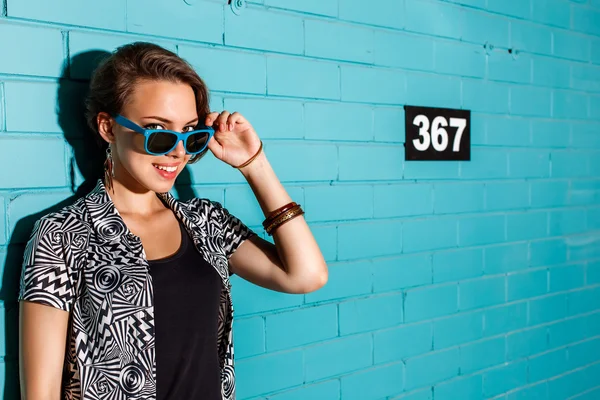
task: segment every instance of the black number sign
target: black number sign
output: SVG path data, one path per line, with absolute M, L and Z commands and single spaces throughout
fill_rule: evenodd
M 405 160 L 438 160 L 442 161 L 455 160 L 470 160 L 470 111 L 466 110 L 410 106 L 406 105 L 405 110 Z

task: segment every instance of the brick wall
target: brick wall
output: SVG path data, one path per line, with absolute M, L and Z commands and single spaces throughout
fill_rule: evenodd
M 35 217 L 72 199 L 74 191 L 87 177 L 79 102 L 89 76 L 89 58 L 133 40 L 151 40 L 175 51 L 193 64 L 211 88 L 213 110 L 237 110 L 248 116 L 265 142 L 267 155 L 294 199 L 300 203 L 330 265 L 330 282 L 320 291 L 302 296 L 270 292 L 234 278 L 235 330 L 239 399 L 305 400 L 459 399 L 600 398 L 600 39 L 600 0 L 257 0 L 236 16 L 224 0 L 105 0 L 93 3 L 76 0 L 1 0 L 0 33 L 0 266 L 2 270 L 0 363 L 5 399 L 16 398 L 16 311 L 14 302 L 23 248 Z M 404 162 L 404 104 L 472 109 L 472 162 Z M 218 200 L 258 231 L 263 216 L 240 174 L 209 156 L 185 173 L 178 191 Z

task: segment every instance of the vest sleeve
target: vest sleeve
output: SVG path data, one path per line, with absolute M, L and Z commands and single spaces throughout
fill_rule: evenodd
M 211 223 L 216 223 L 221 234 L 222 244 L 226 256 L 228 260 L 238 247 L 247 239 L 255 235 L 255 233 L 239 219 L 233 215 L 219 203 L 213 201 L 211 204 L 213 209 L 211 214 L 216 217 Z
M 74 297 L 73 284 L 65 261 L 64 244 L 64 235 L 54 224 L 43 219 L 36 222 L 33 232 L 26 246 L 20 283 L 19 300 L 26 300 L 51 306 L 67 311 L 71 310 Z

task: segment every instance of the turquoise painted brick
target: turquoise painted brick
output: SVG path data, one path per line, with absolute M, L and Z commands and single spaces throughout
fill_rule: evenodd
M 455 218 L 438 217 L 436 218 L 417 220 L 410 220 L 404 223 L 402 248 L 405 253 L 424 251 L 429 250 L 456 247 L 457 243 L 457 224 Z
M 419 215 L 427 215 L 433 213 L 433 186 L 429 184 L 419 183 L 413 184 L 374 185 L 374 216 L 377 218 L 384 218 Z
M 585 119 L 588 115 L 588 96 L 584 94 L 575 93 L 564 91 L 557 91 L 554 92 L 553 103 L 553 116 L 557 118 L 576 119 Z
M 435 71 L 447 74 L 480 78 L 485 77 L 486 57 L 483 47 L 467 43 L 461 43 L 453 41 L 437 40 L 435 47 Z
M 531 206 L 537 208 L 564 206 L 568 205 L 569 181 L 553 181 L 541 180 L 539 181 L 533 181 L 530 183 L 531 193 Z
M 170 37 L 204 42 L 223 43 L 223 30 L 224 8 L 221 4 L 207 1 L 189 2 L 180 1 L 169 5 L 159 0 L 129 0 L 127 4 L 127 31 L 143 34 Z M 159 24 L 154 22 L 158 20 L 163 22 Z
M 553 30 L 553 54 L 556 56 L 581 61 L 590 61 L 590 51 L 591 47 L 589 38 L 581 35 L 566 31 L 558 30 Z
M 318 345 L 306 348 L 304 357 L 305 379 L 309 382 L 334 376 L 359 370 L 369 367 L 372 363 L 373 345 L 371 335 L 360 335 L 328 342 Z
M 462 27 L 462 34 L 463 40 L 480 44 L 488 43 L 496 47 L 509 47 L 509 20 L 504 17 L 477 10 L 463 9 L 464 19 L 464 23 Z
M 324 400 L 340 400 L 340 384 L 339 380 L 331 380 L 325 382 L 312 385 L 304 386 L 301 388 L 288 391 L 268 397 L 269 400 L 303 400 L 307 399 Z
M 0 246 L 7 244 L 6 225 L 6 212 L 5 200 L 3 196 L 0 196 Z M 0 252 L 0 262 L 3 262 L 0 265 L 0 273 L 3 273 L 4 261 L 6 255 L 4 252 Z
M 489 56 L 487 65 L 488 67 L 488 75 L 489 79 L 514 83 L 518 83 L 527 84 L 531 82 L 531 59 L 526 55 L 521 55 L 518 57 L 513 57 L 503 51 L 502 54 L 498 51 Z
M 488 216 L 471 217 L 467 217 L 459 219 L 458 226 L 459 233 L 458 238 L 460 246 L 466 246 L 487 244 L 504 242 L 505 238 L 505 227 L 506 223 L 504 215 L 486 215 Z
M 339 103 L 332 103 L 310 102 L 305 104 L 304 108 L 305 118 L 305 135 L 306 139 L 341 141 L 372 141 L 374 136 L 373 133 L 373 111 L 371 107 L 362 105 Z
M 535 0 L 531 2 L 532 4 L 532 9 L 531 18 L 536 21 L 565 28 L 570 28 L 570 19 L 571 11 L 569 3 L 552 0 Z
M 551 102 L 552 96 L 552 91 L 549 89 L 540 87 L 522 86 L 514 86 L 510 88 L 511 104 L 511 114 L 527 116 L 550 117 L 552 106 Z
M 450 400 L 458 398 L 465 399 L 473 399 L 482 397 L 483 387 L 482 375 L 475 375 L 469 377 L 452 380 L 446 383 L 439 384 L 434 387 L 435 397 L 438 400 Z
M 485 182 L 486 191 L 485 204 L 486 210 L 493 211 L 518 209 L 522 209 L 529 206 L 529 184 L 525 181 L 515 181 L 511 182 Z
M 50 8 L 45 0 L 21 0 L 17 1 L 7 0 L 7 17 L 20 18 L 73 25 L 86 26 L 98 28 L 125 31 L 126 9 L 126 3 L 119 0 L 107 0 L 101 4 L 95 5 L 92 13 L 88 4 L 75 0 L 65 0 Z
M 463 17 L 461 8 L 457 6 L 445 3 L 427 1 L 409 0 L 405 0 L 406 30 L 422 33 L 429 35 L 456 38 L 461 38 L 461 26 L 460 22 Z M 454 23 L 448 23 L 448 21 L 454 21 Z
M 483 249 L 459 249 L 449 251 L 435 252 L 433 256 L 433 282 L 438 283 L 465 279 L 477 277 L 483 274 Z
M 524 386 L 527 382 L 527 360 L 516 362 L 485 372 L 483 376 L 484 384 L 484 389 L 483 393 L 485 397 L 492 397 L 517 387 Z
M 474 312 L 470 313 L 463 313 L 449 317 L 433 321 L 433 345 L 436 350 L 454 346 L 461 344 L 466 343 L 480 339 L 483 334 L 483 312 Z
M 480 183 L 445 183 L 434 185 L 434 213 L 439 214 L 470 212 L 481 212 L 484 208 L 484 184 Z
M 373 187 L 364 185 L 340 186 L 308 186 L 304 188 L 305 198 L 305 218 L 309 221 L 344 220 L 367 218 L 372 218 L 373 214 Z
M 402 318 L 403 298 L 402 294 L 395 294 L 343 302 L 339 304 L 339 325 L 340 335 L 346 335 L 382 329 L 398 325 L 402 322 Z
M 376 25 L 394 28 L 400 28 L 404 27 L 405 14 L 404 11 L 404 0 L 378 0 L 374 8 L 373 4 L 369 4 L 352 0 L 339 0 L 339 15 L 340 19 L 353 21 L 372 25 Z M 380 11 L 385 9 L 385 13 Z
M 595 35 L 600 35 L 600 11 L 579 7 L 573 7 L 572 10 L 572 20 L 571 27 L 575 30 Z
M 571 74 L 571 63 L 568 61 L 560 60 L 548 57 L 532 57 L 532 84 L 557 88 L 569 88 L 571 84 L 570 80 Z
M 548 344 L 550 349 L 567 345 L 584 339 L 589 336 L 594 336 L 594 334 L 589 335 L 589 326 L 594 326 L 590 318 L 591 317 L 578 317 L 561 320 L 548 326 Z
M 336 305 L 324 305 L 326 306 L 313 307 L 265 316 L 265 329 L 267 333 L 266 348 L 269 352 L 296 347 L 336 337 L 338 332 L 338 326 L 337 322 L 338 316 Z
M 501 114 L 508 113 L 510 104 L 509 100 L 509 85 L 497 82 L 486 82 L 479 80 L 463 79 L 462 84 L 462 104 L 464 108 L 480 112 L 497 113 Z
M 63 139 L 52 137 L 43 138 L 37 137 L 27 137 L 5 136 L 0 139 L 0 160 L 2 160 L 2 167 L 7 171 L 9 167 L 14 171 L 20 171 L 20 174 L 6 173 L 0 175 L 0 187 L 5 189 L 43 187 L 62 187 L 66 185 L 65 149 Z M 29 157 L 23 157 L 24 154 L 36 154 L 36 163 L 45 167 L 40 169 L 34 168 Z
M 376 293 L 399 290 L 412 287 L 423 286 L 432 282 L 432 277 L 431 256 L 428 254 L 419 254 L 415 255 L 411 255 L 384 259 L 380 258 L 373 260 L 373 291 Z
M 10 132 L 62 132 L 56 113 L 56 97 L 59 89 L 59 85 L 52 83 L 12 81 L 4 82 L 4 87 L 6 103 L 5 115 L 6 121 L 6 129 Z M 37 117 L 31 118 L 32 114 Z
M 336 226 L 330 225 L 320 225 L 310 224 L 310 229 L 313 234 L 326 261 L 332 261 L 337 259 L 337 230 Z
M 488 179 L 505 178 L 508 174 L 508 155 L 505 149 L 501 149 L 475 147 L 471 154 L 471 162 L 460 162 L 460 174 L 461 178 L 470 179 Z
M 500 117 L 496 117 L 490 116 L 485 119 L 486 131 L 486 139 L 485 144 L 503 146 L 526 147 L 530 145 L 531 120 L 527 118 L 508 118 L 504 116 Z
M 374 333 L 374 358 L 375 364 L 379 364 L 393 362 L 410 357 L 426 353 L 432 350 L 432 325 L 428 322 L 416 324 L 404 325 L 392 329 L 379 331 Z M 411 345 L 399 345 L 409 343 Z
M 590 373 L 598 373 L 598 367 L 593 366 L 588 369 L 576 371 L 570 372 L 556 379 L 551 380 L 547 382 L 548 386 L 549 398 L 551 400 L 556 400 L 568 398 L 573 398 L 574 395 L 585 391 L 596 386 L 597 384 L 597 375 L 590 377 Z M 576 399 L 580 400 L 586 397 L 585 396 L 577 396 Z
M 407 92 L 406 103 L 416 105 L 427 105 L 433 107 L 454 107 L 461 94 L 461 82 L 459 78 L 442 75 L 419 73 L 409 73 L 407 77 Z
M 189 173 L 190 183 L 185 180 L 181 180 L 182 184 L 192 183 L 193 184 L 213 184 L 234 183 L 245 183 L 245 179 L 241 173 L 222 161 L 217 159 L 210 151 L 197 163 L 187 166 Z M 270 144 L 265 144 L 265 152 L 267 148 Z
M 336 23 L 327 21 L 306 19 L 304 23 L 305 39 L 305 54 L 310 56 L 367 63 L 373 63 L 373 30 L 353 25 Z
M 485 6 L 485 0 L 448 0 L 451 2 L 455 3 L 472 7 L 480 8 L 484 8 Z
M 580 151 L 570 151 L 556 151 L 551 153 L 552 165 L 552 176 L 560 178 L 573 177 L 585 177 L 589 175 L 590 169 L 587 154 Z
M 529 381 L 534 382 L 547 379 L 565 372 L 568 370 L 567 363 L 568 361 L 566 349 L 559 349 L 559 350 L 548 352 L 539 356 L 529 358 Z
M 306 143 L 299 142 L 287 143 L 281 143 L 271 143 L 265 144 L 265 150 L 269 155 L 269 159 L 274 168 L 278 173 L 279 178 L 283 181 L 325 181 L 336 180 L 338 164 L 336 146 L 328 144 Z M 290 166 L 296 166 L 293 168 L 287 168 Z M 310 160 L 314 160 L 311 162 L 306 162 Z
M 351 102 L 362 102 L 397 105 L 402 104 L 406 101 L 406 87 L 407 81 L 405 72 L 392 69 L 342 65 L 341 68 L 341 100 Z
M 300 54 L 304 51 L 304 33 L 303 20 L 295 16 L 270 10 L 266 11 L 251 8 L 245 10 L 239 16 L 227 10 L 225 14 L 225 32 L 224 41 L 227 46 L 231 46 L 264 50 L 287 53 Z
M 405 374 L 405 388 L 409 390 L 429 385 L 458 376 L 459 370 L 459 350 L 456 348 L 453 349 L 430 353 L 422 356 L 407 359 L 405 366 L 406 370 Z
M 206 83 L 210 90 L 226 91 L 230 92 L 266 94 L 266 60 L 264 55 L 258 54 L 248 53 L 241 51 L 230 51 L 212 48 L 181 45 L 178 47 L 180 56 L 185 59 L 191 64 Z M 229 74 L 223 73 L 223 65 L 244 65 L 244 69 L 234 74 Z
M 550 235 L 566 235 L 587 232 L 586 223 L 586 216 L 587 218 L 586 210 L 580 209 L 566 209 L 568 210 L 550 212 L 549 229 Z
M 398 396 L 390 398 L 390 400 L 433 400 L 433 395 L 432 388 L 428 388 L 421 390 L 417 390 Z
M 224 101 L 224 109 L 231 111 L 239 111 L 250 121 L 260 137 L 263 139 L 299 139 L 304 137 L 305 133 L 304 126 L 305 122 L 303 106 L 302 102 L 270 99 L 254 98 L 231 98 L 227 97 Z M 316 133 L 310 132 L 311 136 Z M 318 133 L 325 133 L 322 130 Z
M 529 264 L 529 250 L 526 243 L 510 243 L 512 244 L 489 247 L 486 247 L 484 251 L 484 261 L 485 259 L 484 270 L 485 274 L 493 275 L 494 274 L 503 274 L 509 272 L 522 270 L 527 268 Z
M 0 65 L 0 73 L 7 74 L 30 75 L 53 77 L 60 77 L 63 65 L 63 42 L 62 35 L 60 30 L 13 24 L 0 21 L 0 37 L 9 38 L 13 40 L 1 40 L 0 45 L 0 54 L 2 54 L 2 61 Z
M 524 21 L 511 21 L 510 27 L 511 47 L 518 50 L 541 54 L 551 54 L 552 50 L 552 30 L 545 26 Z
M 268 392 L 279 390 L 301 384 L 303 383 L 303 353 L 300 349 L 296 351 L 270 354 L 264 356 L 251 358 L 236 362 L 237 397 L 246 398 Z M 285 371 L 285 374 L 280 374 L 279 371 Z M 276 379 L 271 378 L 275 375 L 279 377 Z
M 596 64 L 600 64 L 600 40 L 598 40 L 592 39 L 591 52 L 591 59 L 592 63 Z
M 550 292 L 576 289 L 584 286 L 585 276 L 585 266 L 582 264 L 577 264 L 573 265 L 569 265 L 564 267 L 554 267 L 550 269 Z
M 242 316 L 252 314 L 263 313 L 263 312 L 300 306 L 303 302 L 303 296 L 295 294 L 286 294 L 268 290 L 253 284 L 237 276 L 232 276 L 232 296 L 234 307 L 236 312 L 236 316 Z
M 460 374 L 467 374 L 501 364 L 505 362 L 505 337 L 499 337 L 480 341 L 460 346 Z
M 587 341 L 569 346 L 568 349 L 568 359 L 569 369 L 573 369 L 581 367 L 592 363 L 597 362 L 597 357 L 600 352 L 600 339 L 592 339 Z
M 375 64 L 384 66 L 420 70 L 434 70 L 434 41 L 430 38 L 403 32 L 393 32 L 376 30 L 374 34 L 373 59 Z M 405 55 L 410 53 L 410 58 Z
M 548 349 L 548 328 L 544 326 L 537 328 L 525 330 L 512 333 L 506 336 L 507 361 L 512 361 L 523 358 L 543 352 Z
M 277 56 L 268 56 L 267 61 L 268 78 L 267 76 L 268 92 L 269 95 L 278 95 L 313 98 L 330 99 L 340 99 L 340 74 L 339 67 L 335 63 L 297 58 Z
M 234 215 L 242 220 L 246 224 L 252 226 L 260 226 L 265 217 L 250 187 L 246 186 L 232 186 L 225 189 L 225 207 Z M 303 203 L 303 191 L 301 187 L 285 187 L 293 200 L 301 204 Z
M 599 198 L 599 188 L 597 183 L 593 180 L 574 180 L 571 184 L 569 192 L 570 205 L 591 205 L 596 204 Z M 588 220 L 588 226 L 593 226 L 593 221 Z
M 483 278 L 470 280 L 459 283 L 459 310 L 467 310 L 496 305 L 504 302 L 505 298 L 505 281 L 504 277 L 496 277 L 492 278 Z
M 501 0 L 487 0 L 487 9 L 493 12 L 499 13 L 526 19 L 530 18 L 530 1 L 522 1 L 518 3 L 513 4 L 509 4 Z
M 522 151 L 513 151 L 508 154 L 509 172 L 509 177 L 520 178 L 544 178 L 550 176 L 550 156 L 548 152 L 543 150 L 531 150 L 527 149 Z
M 387 221 L 368 222 L 338 225 L 338 258 L 341 260 L 348 260 L 360 258 L 368 258 L 380 256 L 399 254 L 402 252 L 402 224 L 400 221 L 391 220 Z M 383 231 L 386 235 L 381 235 Z
M 484 336 L 490 336 L 505 333 L 526 327 L 527 326 L 528 310 L 528 304 L 525 302 L 521 302 L 504 306 L 492 308 L 484 311 L 485 324 L 484 329 Z
M 565 239 L 560 238 L 558 239 L 554 239 L 531 242 L 530 247 L 530 266 L 537 267 L 546 266 L 565 263 L 567 259 L 567 245 Z M 552 277 L 551 279 L 551 286 L 552 284 Z
M 341 378 L 341 392 L 343 400 L 377 400 L 403 391 L 404 364 L 398 363 L 383 367 L 380 367 Z
M 404 179 L 428 180 L 433 179 L 457 179 L 459 176 L 459 164 L 457 163 L 446 164 L 443 169 L 440 167 L 439 162 L 431 161 L 421 161 L 417 162 L 411 162 L 405 163 L 404 170 Z
M 537 270 L 533 271 L 512 273 L 507 276 L 507 297 L 508 301 L 518 300 L 542 295 L 547 293 L 548 285 L 548 274 L 547 270 Z
M 548 213 L 536 211 L 531 212 L 510 214 L 506 215 L 507 221 L 507 237 L 508 241 L 513 241 L 537 239 L 543 238 L 547 236 L 548 228 Z
M 572 147 L 576 148 L 587 149 L 600 149 L 600 139 L 596 133 L 598 131 L 600 124 L 593 122 L 575 122 L 572 124 L 571 141 Z
M 338 16 L 338 0 L 268 0 L 264 0 L 264 4 L 267 6 L 272 6 L 309 13 L 330 16 Z
M 600 264 L 599 260 L 594 262 L 590 262 L 587 264 L 586 273 L 586 283 L 589 284 L 595 284 L 600 283 Z
M 433 286 L 422 288 L 407 290 L 404 305 L 404 316 L 405 322 L 411 322 L 449 315 L 456 313 L 458 308 L 458 296 L 456 284 Z
M 73 63 L 74 58 L 83 53 L 91 51 L 98 51 L 113 52 L 116 48 L 129 43 L 141 40 L 140 37 L 128 35 L 117 35 L 102 33 L 103 34 L 80 31 L 69 31 L 69 58 L 71 62 L 70 77 L 76 79 L 89 80 L 91 76 L 91 71 L 88 65 L 83 65 L 80 63 Z M 177 49 L 175 44 L 164 40 L 158 40 L 154 38 L 144 38 L 143 41 L 154 43 L 171 51 L 177 53 Z
M 322 288 L 317 291 L 306 294 L 306 302 L 309 303 L 342 298 L 353 297 L 371 293 L 372 291 L 372 264 L 368 261 L 362 261 L 363 262 L 341 263 L 332 264 L 328 266 L 329 272 L 328 283 Z
M 255 317 L 253 318 L 237 319 L 234 321 L 235 353 L 236 359 L 241 359 L 264 353 L 266 351 L 265 340 L 265 323 L 263 317 Z
M 392 142 L 404 142 L 404 135 L 401 129 L 404 123 L 405 114 L 403 108 L 381 107 L 375 107 L 373 117 L 374 118 L 373 127 L 375 137 L 375 141 Z
M 371 145 L 367 146 L 363 145 L 352 145 L 344 146 L 340 145 L 339 150 L 339 181 L 346 181 L 367 180 L 371 181 L 382 180 L 398 180 L 402 179 L 404 160 L 404 148 L 400 146 L 384 145 Z
M 510 393 L 506 396 L 506 400 L 519 400 L 542 399 L 547 399 L 549 395 L 548 388 L 548 384 L 545 382 L 530 386 Z
M 597 311 L 600 307 L 600 288 L 591 288 L 589 289 L 585 288 L 578 291 L 572 292 L 568 294 L 568 311 L 569 315 L 574 315 L 588 312 Z
M 600 96 L 590 96 L 589 115 L 589 117 L 593 119 L 600 120 Z

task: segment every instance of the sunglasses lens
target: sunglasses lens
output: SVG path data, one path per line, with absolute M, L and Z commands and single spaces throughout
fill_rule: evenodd
M 199 132 L 190 135 L 187 139 L 186 144 L 186 148 L 189 153 L 196 153 L 200 151 L 204 148 L 206 144 L 209 139 L 209 132 Z
M 148 138 L 147 147 L 150 152 L 160 154 L 169 152 L 173 148 L 177 141 L 177 136 L 171 133 L 167 132 L 155 132 L 150 134 Z

